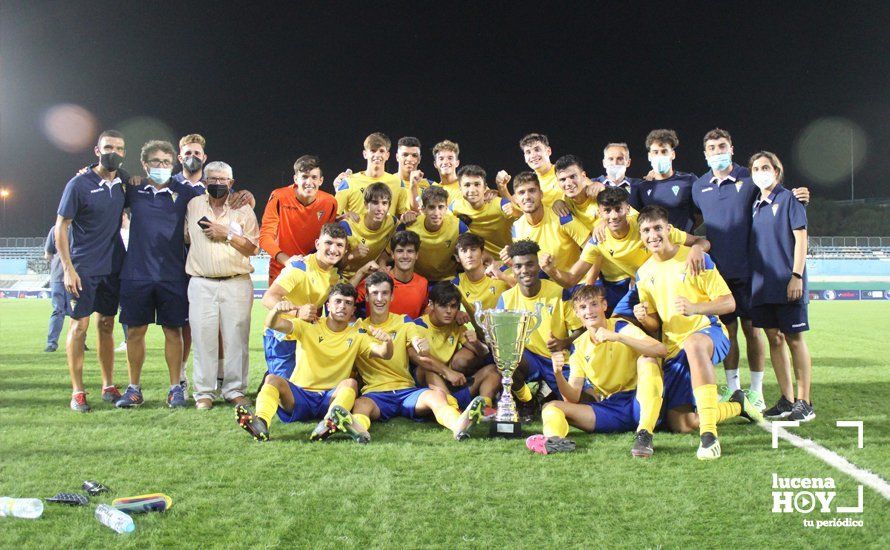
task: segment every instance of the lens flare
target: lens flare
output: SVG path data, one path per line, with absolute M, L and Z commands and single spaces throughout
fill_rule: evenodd
M 61 150 L 70 153 L 84 152 L 94 145 L 97 134 L 97 121 L 95 116 L 86 109 L 78 105 L 72 104 L 60 104 L 50 108 L 44 113 L 42 121 L 42 129 L 48 140 Z
M 867 138 L 863 129 L 851 120 L 840 117 L 827 117 L 812 121 L 799 135 L 794 146 L 794 156 L 798 170 L 815 183 L 826 185 L 834 185 L 849 181 L 851 173 L 861 166 L 866 157 L 867 149 Z

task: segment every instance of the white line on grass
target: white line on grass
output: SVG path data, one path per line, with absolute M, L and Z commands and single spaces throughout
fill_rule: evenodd
M 811 440 L 796 435 L 779 426 L 775 426 L 770 422 L 766 421 L 759 425 L 767 431 L 776 434 L 796 447 L 804 450 L 820 459 L 824 462 L 855 479 L 861 484 L 866 485 L 874 490 L 886 499 L 890 500 L 890 484 L 878 475 L 872 472 L 860 468 L 843 457 Z

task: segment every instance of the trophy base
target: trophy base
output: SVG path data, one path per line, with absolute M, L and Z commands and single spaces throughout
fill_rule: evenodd
M 490 429 L 490 436 L 494 437 L 511 438 L 521 438 L 523 435 L 520 422 L 500 421 L 495 420 L 491 422 Z

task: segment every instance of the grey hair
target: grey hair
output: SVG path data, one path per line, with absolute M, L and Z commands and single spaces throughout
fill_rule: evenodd
M 607 150 L 612 147 L 618 147 L 624 149 L 628 157 L 630 156 L 628 143 L 623 142 L 613 142 L 606 145 L 603 150 L 603 155 L 605 156 Z
M 233 179 L 233 172 L 232 167 L 228 164 L 224 162 L 220 161 L 213 161 L 205 165 L 203 170 L 204 174 L 211 171 L 222 172 L 226 174 L 228 178 Z

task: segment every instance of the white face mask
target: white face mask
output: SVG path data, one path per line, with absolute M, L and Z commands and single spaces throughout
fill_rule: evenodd
M 610 181 L 617 184 L 622 182 L 624 179 L 626 171 L 626 166 L 624 165 L 612 164 L 614 165 L 608 165 L 605 167 L 606 171 L 606 175 L 609 180 Z
M 762 172 L 757 172 L 752 175 L 752 180 L 755 185 L 762 190 L 763 190 L 769 187 L 774 183 L 775 179 L 773 172 Z

